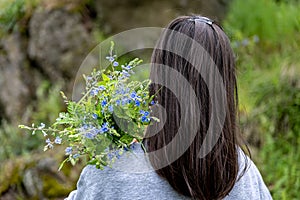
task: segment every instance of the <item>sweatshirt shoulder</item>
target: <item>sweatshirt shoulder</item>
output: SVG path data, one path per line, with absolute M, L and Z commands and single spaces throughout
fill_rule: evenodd
M 272 199 L 272 198 L 268 189 L 264 182 L 262 177 L 258 169 L 252 160 L 241 151 L 243 150 L 239 150 L 239 172 L 236 183 L 230 193 L 226 196 L 225 200 L 237 199 L 244 200 L 242 199 L 264 200 L 268 200 Z

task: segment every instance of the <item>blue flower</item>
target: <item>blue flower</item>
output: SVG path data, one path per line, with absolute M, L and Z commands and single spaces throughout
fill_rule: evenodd
M 45 128 L 45 124 L 43 123 L 42 122 L 38 128 L 39 129 L 41 129 Z
M 122 68 L 126 70 L 128 70 L 132 69 L 132 66 L 128 65 L 126 66 L 122 65 Z
M 140 106 L 140 101 L 139 100 L 135 100 L 135 104 L 136 106 Z
M 93 139 L 97 136 L 96 135 L 101 131 L 95 127 L 91 125 L 86 125 L 86 124 L 82 126 L 79 130 L 81 132 L 82 132 L 85 137 L 89 139 Z
M 75 159 L 79 157 L 81 155 L 77 154 L 74 154 L 73 157 Z
M 103 107 L 107 105 L 107 101 L 105 100 L 104 99 L 101 103 L 102 108 Z
M 129 99 L 125 97 L 125 98 L 122 99 L 122 105 L 124 106 L 126 104 L 130 103 L 130 100 Z
M 122 100 L 117 99 L 119 100 L 116 100 L 116 104 L 119 105 L 120 105 L 121 101 Z
M 93 89 L 90 93 L 91 96 L 96 96 L 97 95 L 99 91 L 97 89 Z
M 136 92 L 132 92 L 130 96 L 130 97 L 134 99 L 135 97 L 136 99 L 137 94 L 136 96 Z
M 118 89 L 114 92 L 116 92 L 116 94 L 121 94 L 122 95 L 123 94 L 123 90 L 122 89 Z
M 107 127 L 103 127 L 99 130 L 103 133 L 104 133 L 108 131 L 109 129 Z
M 108 127 L 109 126 L 108 122 L 107 122 L 103 124 L 100 130 L 100 133 L 104 133 L 108 131 L 109 130 Z
M 61 144 L 62 140 L 58 135 L 55 139 L 54 143 L 59 144 Z
M 92 117 L 95 119 L 99 118 L 98 117 L 98 115 L 96 114 L 92 114 Z
M 155 101 L 153 99 L 150 103 L 150 105 L 154 105 L 155 103 Z
M 104 86 L 101 85 L 97 88 L 101 91 L 102 91 L 106 89 Z
M 108 153 L 107 156 L 109 160 L 112 160 L 113 156 L 113 154 L 112 153 Z
M 108 108 L 109 112 L 112 113 L 113 111 L 113 105 L 110 105 Z
M 142 114 L 141 121 L 144 122 L 149 122 L 150 120 L 148 117 L 150 113 L 148 111 L 140 110 L 140 114 Z
M 47 145 L 46 146 L 52 149 L 53 147 L 53 145 L 49 138 L 47 139 L 46 140 Z
M 83 129 L 87 130 L 89 126 L 86 124 L 85 124 L 80 128 Z
M 129 77 L 130 77 L 130 75 L 126 70 L 122 70 L 121 74 L 120 72 L 121 76 L 120 78 L 123 79 Z
M 65 154 L 68 155 L 70 155 L 72 152 L 72 147 L 67 147 L 65 150 Z
M 132 66 L 128 65 L 126 67 L 127 71 L 128 70 L 132 69 Z
M 115 155 L 118 160 L 121 156 L 119 152 L 120 151 L 115 151 Z
M 89 139 L 94 139 L 95 137 L 95 136 L 92 132 L 88 132 L 84 134 L 85 137 Z
M 113 64 L 114 67 L 116 67 L 120 64 L 116 61 L 114 61 Z
M 116 56 L 108 56 L 105 58 L 111 62 L 115 61 L 114 60 L 114 57 Z
M 142 122 L 149 122 L 151 120 L 145 116 L 142 116 L 141 119 Z
M 148 116 L 149 114 L 148 110 L 147 112 L 146 110 L 144 113 L 144 116 Z

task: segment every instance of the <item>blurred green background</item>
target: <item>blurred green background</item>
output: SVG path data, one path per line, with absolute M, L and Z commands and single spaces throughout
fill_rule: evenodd
M 59 111 L 63 111 L 65 107 L 59 93 L 60 89 L 66 91 L 67 96 L 71 97 L 73 84 L 78 68 L 86 55 L 95 45 L 112 35 L 131 28 L 146 26 L 165 27 L 175 16 L 198 13 L 220 21 L 231 40 L 237 59 L 239 94 L 240 124 L 241 130 L 251 149 L 253 159 L 259 168 L 274 199 L 300 199 L 300 47 L 300 0 L 214 0 L 210 1 L 192 0 L 112 0 L 108 1 L 102 0 L 0 0 L 0 167 L 0 199 L 63 199 L 74 188 L 83 164 L 73 167 L 68 165 L 60 172 L 56 172 L 65 150 L 59 148 L 55 151 L 43 152 L 44 140 L 42 136 L 34 136 L 17 128 L 17 124 L 27 124 L 44 122 L 49 124 L 55 120 Z M 146 50 L 134 53 L 147 61 L 152 51 Z M 138 76 L 147 77 L 148 70 L 139 70 Z

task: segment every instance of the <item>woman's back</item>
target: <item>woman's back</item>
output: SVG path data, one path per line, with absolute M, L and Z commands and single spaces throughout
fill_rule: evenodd
M 203 200 L 220 199 L 271 199 L 269 192 L 263 181 L 259 172 L 253 163 L 242 151 L 239 147 L 245 145 L 240 138 L 238 130 L 238 100 L 235 61 L 235 57 L 228 38 L 221 27 L 213 21 L 205 17 L 199 16 L 183 16 L 175 19 L 170 23 L 160 37 L 152 55 L 151 64 L 149 94 L 156 103 L 151 108 L 151 115 L 161 120 L 148 126 L 143 139 L 146 155 L 138 145 L 134 150 L 141 153 L 136 157 L 132 154 L 122 156 L 114 165 L 113 169 L 106 168 L 102 171 L 98 170 L 91 166 L 85 168 L 78 183 L 78 190 L 70 195 L 70 199 L 181 199 L 190 198 Z
M 113 168 L 107 167 L 103 170 L 96 169 L 95 166 L 90 165 L 84 168 L 78 183 L 77 186 L 77 190 L 74 191 L 69 195 L 68 200 L 115 200 L 139 199 L 148 200 L 179 200 L 190 199 L 192 198 L 181 195 L 174 190 L 167 181 L 160 177 L 152 168 L 139 143 L 134 144 L 133 153 L 128 152 L 115 162 Z M 256 200 L 260 199 L 265 200 L 272 199 L 268 190 L 265 185 L 259 172 L 253 162 L 248 157 L 248 168 L 244 175 L 239 179 L 225 199 L 230 200 L 236 199 L 240 200 L 247 199 Z M 243 168 L 245 159 L 239 159 L 240 173 Z M 243 156 L 241 149 L 239 156 Z

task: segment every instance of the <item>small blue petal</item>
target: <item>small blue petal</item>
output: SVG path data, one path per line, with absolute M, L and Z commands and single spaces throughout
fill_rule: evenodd
M 75 159 L 79 157 L 81 155 L 77 154 L 74 154 L 73 157 Z
M 88 130 L 88 126 L 89 125 L 85 124 L 81 127 L 86 130 L 87 128 Z
M 72 153 L 72 147 L 67 147 L 65 150 L 65 154 L 68 155 Z
M 101 85 L 101 86 L 98 87 L 99 90 L 102 91 L 106 89 L 105 87 Z
M 104 99 L 101 103 L 102 107 L 106 106 L 107 105 L 107 101 L 105 100 Z
M 113 154 L 112 153 L 108 153 L 107 156 L 110 161 L 113 157 Z
M 89 139 L 94 139 L 94 137 L 95 137 L 93 133 L 89 132 L 87 133 L 85 133 L 85 137 Z
M 115 61 L 114 60 L 114 57 L 112 56 L 108 56 L 105 58 L 111 62 Z
M 113 111 L 113 105 L 110 105 L 108 108 L 109 112 L 112 113 Z
M 55 139 L 54 143 L 59 144 L 61 144 L 62 140 L 58 135 Z
M 99 90 L 97 89 L 93 89 L 90 93 L 91 96 L 96 96 L 98 94 Z
M 99 118 L 98 117 L 98 115 L 96 114 L 92 114 L 92 117 L 95 119 Z
M 149 122 L 151 120 L 145 116 L 142 116 L 141 119 L 142 122 Z
M 131 98 L 135 98 L 137 96 L 136 93 L 137 92 L 132 92 L 130 96 Z
M 149 112 L 147 110 L 145 113 L 144 111 L 144 116 L 148 116 L 149 114 Z
M 114 67 L 118 66 L 120 64 L 116 61 L 114 61 L 113 64 Z
M 140 106 L 140 101 L 139 100 L 135 100 L 135 104 L 136 106 Z

